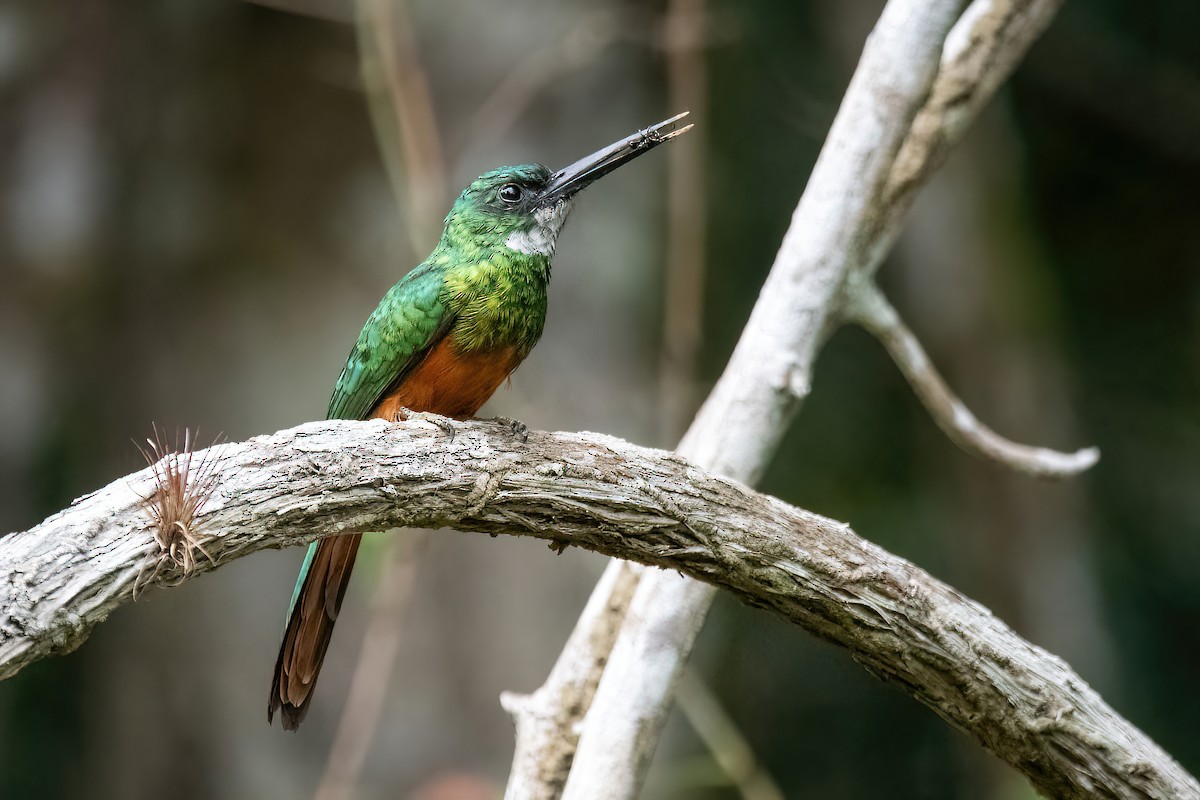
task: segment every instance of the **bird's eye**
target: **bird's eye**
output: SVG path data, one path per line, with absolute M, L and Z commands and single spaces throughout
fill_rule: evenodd
M 520 200 L 522 193 L 521 189 L 517 184 L 509 183 L 501 187 L 498 194 L 500 200 L 507 204 L 514 204 Z

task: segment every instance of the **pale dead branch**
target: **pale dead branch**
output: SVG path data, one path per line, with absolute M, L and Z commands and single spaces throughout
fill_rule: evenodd
M 240 443 L 223 445 L 211 454 L 217 486 L 200 516 L 216 566 L 200 560 L 195 575 L 263 549 L 307 543 L 316 536 L 404 527 L 446 527 L 486 533 L 538 536 L 558 547 L 570 545 L 673 570 L 718 586 L 844 648 L 874 675 L 890 679 L 1023 772 L 1042 790 L 1054 797 L 1200 798 L 1200 785 L 1140 731 L 1119 716 L 1061 660 L 1024 641 L 989 612 L 915 566 L 858 537 L 848 526 L 793 507 L 705 471 L 680 457 L 596 434 L 532 433 L 524 443 L 506 425 L 486 422 L 452 423 L 454 437 L 425 421 L 398 423 L 317 422 Z M 8 677 L 37 658 L 74 649 L 112 611 L 131 600 L 138 572 L 159 548 L 141 499 L 154 481 L 150 469 L 117 480 L 29 530 L 0 538 L 0 676 Z
M 1053 478 L 1072 477 L 1094 466 L 1100 457 L 1097 448 L 1086 448 L 1069 453 L 1014 443 L 997 434 L 977 419 L 967 406 L 952 392 L 934 366 L 916 336 L 906 325 L 879 288 L 868 279 L 848 284 L 845 311 L 847 318 L 859 323 L 883 344 L 939 428 L 958 446 L 972 454 L 1034 477 Z

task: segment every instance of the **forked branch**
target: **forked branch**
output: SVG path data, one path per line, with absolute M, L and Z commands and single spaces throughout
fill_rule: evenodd
M 753 484 L 762 473 L 811 386 L 813 362 L 826 337 L 841 319 L 845 283 L 857 274 L 870 277 L 890 250 L 916 193 L 944 160 L 977 115 L 1053 17 L 1061 0 L 889 0 L 869 40 L 759 299 L 730 362 L 680 446 L 680 451 L 712 470 Z M 561 739 L 583 729 L 563 800 L 624 800 L 635 797 L 670 706 L 674 684 L 714 596 L 707 588 L 666 573 L 643 578 L 615 643 L 591 708 L 576 710 L 574 718 L 584 724 L 564 727 Z M 560 661 L 580 663 L 565 651 Z

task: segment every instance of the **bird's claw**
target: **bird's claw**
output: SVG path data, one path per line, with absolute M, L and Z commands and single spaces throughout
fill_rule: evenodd
M 433 413 L 415 411 L 405 408 L 400 408 L 393 416 L 393 422 L 400 422 L 418 420 L 427 422 L 438 428 L 449 437 L 453 443 L 456 435 L 455 427 L 449 418 Z
M 527 425 L 521 421 L 505 417 L 495 417 L 492 421 L 505 425 L 510 428 L 513 437 L 519 440 L 523 443 L 527 442 L 528 438 L 529 429 Z

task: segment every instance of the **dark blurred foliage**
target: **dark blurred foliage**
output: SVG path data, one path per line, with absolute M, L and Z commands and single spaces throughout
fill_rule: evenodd
M 1097 443 L 1104 460 L 1080 481 L 1036 484 L 959 453 L 931 424 L 877 344 L 856 329 L 837 333 L 821 355 L 814 390 L 763 486 L 784 499 L 841 519 L 986 604 L 1024 635 L 1061 656 L 1194 773 L 1200 769 L 1195 658 L 1200 643 L 1200 233 L 1200 4 L 1073 0 L 918 204 L 908 231 L 882 279 L 964 400 L 1004 435 L 1066 449 Z M 0 530 L 24 529 L 79 496 L 140 466 L 132 444 L 156 422 L 239 439 L 319 417 L 347 348 L 378 297 L 414 260 L 362 98 L 350 3 L 48 1 L 0 6 Z M 337 636 L 315 711 L 295 737 L 265 726 L 264 701 L 282 615 L 300 553 L 265 553 L 115 613 L 76 654 L 36 664 L 0 687 L 0 790 L 5 798 L 305 797 L 320 775 L 354 662 L 374 576 L 369 550 Z M 584 553 L 554 556 L 537 543 L 444 533 L 435 536 L 407 613 L 403 653 L 359 796 L 475 796 L 504 784 L 512 735 L 496 694 L 541 683 L 603 563 Z M 560 164 L 666 114 L 659 5 L 423 0 L 411 12 L 448 151 L 452 186 L 498 164 L 533 159 Z M 709 250 L 702 379 L 715 380 L 742 329 L 880 3 L 713 0 L 709 60 Z M 908 697 L 868 676 L 843 654 L 760 612 L 720 601 L 693 659 L 788 797 L 1026 798 L 1025 781 Z M 546 339 L 490 409 L 539 427 L 600 430 L 659 446 L 672 444 L 653 414 L 660 317 L 664 162 L 651 158 L 589 191 L 560 245 Z M 474 115 L 503 76 L 601 11 L 620 18 L 620 34 L 592 58 L 548 78 L 508 128 Z M 677 713 L 651 774 L 646 796 L 736 797 Z

